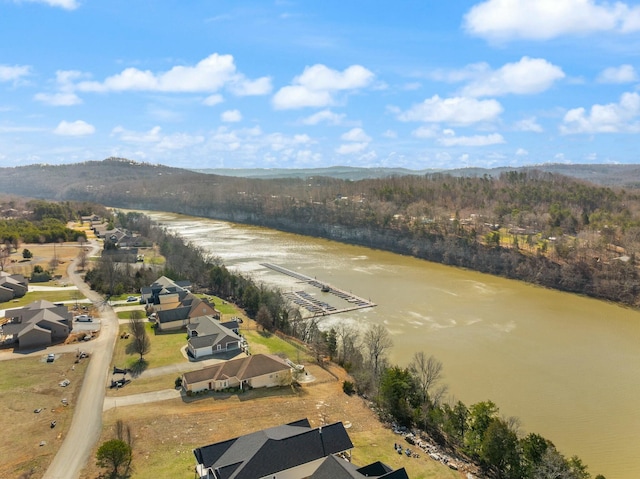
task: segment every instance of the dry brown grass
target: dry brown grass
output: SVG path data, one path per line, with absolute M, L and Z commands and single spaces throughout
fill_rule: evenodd
M 58 356 L 52 364 L 45 361 L 47 353 L 43 351 L 42 356 L 0 362 L 0 403 L 4 412 L 0 415 L 0 429 L 2 433 L 0 444 L 0 477 L 9 479 L 18 478 L 24 473 L 34 472 L 34 477 L 41 477 L 59 448 L 73 416 L 75 400 L 80 389 L 86 366 L 86 359 L 75 365 L 75 354 L 68 353 Z M 70 380 L 71 384 L 64 389 L 57 384 L 65 378 Z M 65 397 L 70 405 L 65 408 L 61 401 Z M 56 428 L 50 428 L 50 423 L 53 419 L 57 421 Z M 44 408 L 40 413 L 34 413 L 35 408 Z M 46 445 L 40 446 L 40 441 L 45 441 Z
M 50 270 L 52 259 L 56 258 L 58 262 L 52 273 L 53 276 L 60 276 L 59 282 L 63 283 L 68 282 L 67 271 L 68 264 L 78 255 L 81 246 L 76 242 L 67 242 L 54 245 L 52 244 L 21 244 L 17 251 L 11 253 L 10 260 L 5 269 L 7 272 L 20 274 L 29 277 L 35 266 L 39 265 L 45 270 Z M 34 256 L 29 260 L 24 260 L 22 254 L 24 249 L 30 250 Z
M 411 479 L 442 478 L 457 478 L 462 477 L 423 454 L 419 459 L 400 456 L 393 450 L 393 443 L 399 441 L 399 437 L 381 424 L 362 398 L 345 395 L 342 391 L 342 382 L 318 366 L 308 365 L 307 370 L 317 378 L 315 382 L 297 389 L 283 388 L 250 391 L 241 395 L 219 394 L 165 401 L 151 404 L 114 408 L 104 414 L 104 431 L 98 445 L 114 437 L 114 425 L 118 419 L 130 426 L 135 437 L 134 450 L 134 477 L 139 479 L 166 477 L 191 479 L 193 475 L 195 462 L 192 450 L 197 447 L 307 417 L 314 427 L 338 421 L 352 424 L 348 431 L 356 447 L 353 452 L 353 463 L 363 466 L 374 460 L 382 460 L 395 468 L 406 467 Z M 81 473 L 81 479 L 93 479 L 99 477 L 100 471 L 93 463 Z M 344 372 L 336 368 L 331 371 L 340 378 L 344 378 Z

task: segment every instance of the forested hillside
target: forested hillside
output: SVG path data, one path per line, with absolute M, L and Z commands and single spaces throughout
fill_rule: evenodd
M 11 176 L 0 176 L 0 191 L 68 200 L 93 201 L 115 207 L 162 210 L 260 225 L 408 254 L 446 264 L 454 265 L 636 306 L 640 304 L 636 257 L 640 247 L 640 199 L 638 191 L 602 187 L 564 176 L 535 170 L 507 171 L 495 176 L 458 177 L 442 173 L 349 181 L 327 177 L 273 179 L 265 180 L 209 175 L 115 159 L 64 166 L 38 166 L 10 169 Z

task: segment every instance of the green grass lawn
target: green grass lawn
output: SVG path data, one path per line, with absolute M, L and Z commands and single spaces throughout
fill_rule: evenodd
M 165 333 L 157 333 L 152 327 L 152 323 L 146 323 L 147 331 L 150 339 L 151 345 L 149 353 L 144 356 L 146 369 L 153 368 L 188 361 L 181 353 L 181 348 L 186 345 L 187 340 L 185 331 Z M 140 358 L 139 354 L 135 353 L 132 348 L 132 336 L 127 339 L 118 338 L 114 350 L 112 365 L 122 368 L 124 367 L 134 369 L 137 365 Z M 128 325 L 124 324 L 120 326 L 120 333 L 128 332 Z
M 139 311 L 140 317 L 142 318 L 146 317 L 146 312 L 145 314 L 144 309 L 139 309 L 141 310 L 131 310 L 117 311 L 116 314 L 119 319 L 131 319 L 131 313 Z
M 41 300 L 46 300 L 53 303 L 57 302 L 86 299 L 78 290 L 69 288 L 69 290 L 51 291 L 40 291 L 28 292 L 24 297 L 5 302 L 0 304 L 0 308 L 5 309 L 10 309 L 22 307 L 34 301 Z
M 297 347 L 273 334 L 265 332 L 253 330 L 245 330 L 241 329 L 240 331 L 246 339 L 249 345 L 249 350 L 254 354 L 260 353 L 279 354 L 285 354 L 291 361 L 298 362 L 313 361 L 313 358 L 307 350 L 303 347 Z

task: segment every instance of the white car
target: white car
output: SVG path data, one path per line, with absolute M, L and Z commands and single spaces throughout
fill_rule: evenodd
M 74 319 L 79 322 L 92 322 L 92 317 L 86 314 L 82 314 L 77 316 Z

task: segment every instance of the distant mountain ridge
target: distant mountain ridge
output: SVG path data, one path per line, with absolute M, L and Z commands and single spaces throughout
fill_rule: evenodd
M 507 171 L 523 171 L 536 170 L 553 173 L 588 181 L 601 186 L 620 187 L 636 189 L 640 187 L 640 164 L 562 164 L 549 163 L 537 165 L 530 165 L 519 167 L 509 167 L 483 168 L 475 167 L 451 169 L 433 169 L 413 170 L 404 168 L 382 167 L 367 168 L 363 167 L 337 166 L 322 168 L 296 169 L 276 168 L 262 168 L 244 169 L 222 168 L 191 169 L 191 171 L 207 174 L 258 179 L 297 178 L 305 178 L 322 176 L 353 181 L 364 179 L 380 178 L 409 175 L 422 175 L 445 174 L 458 177 L 480 177 L 485 175 L 496 177 Z
M 104 160 L 60 165 L 33 164 L 25 166 L 0 168 L 0 193 L 55 200 L 97 200 L 110 190 L 118 190 L 118 200 L 126 204 L 126 197 L 130 194 L 139 193 L 151 195 L 161 187 L 163 192 L 176 185 L 205 184 L 213 186 L 224 181 L 237 183 L 240 192 L 246 188 L 243 182 L 258 180 L 272 180 L 281 181 L 322 177 L 346 181 L 353 181 L 408 176 L 420 176 L 449 175 L 457 177 L 478 177 L 487 176 L 496 178 L 507 171 L 524 171 L 537 170 L 571 177 L 601 186 L 640 189 L 640 165 L 582 165 L 548 164 L 519 167 L 478 168 L 409 170 L 404 168 L 368 168 L 344 166 L 303 169 L 207 169 L 191 170 L 150 163 L 143 163 L 121 158 L 109 158 Z

